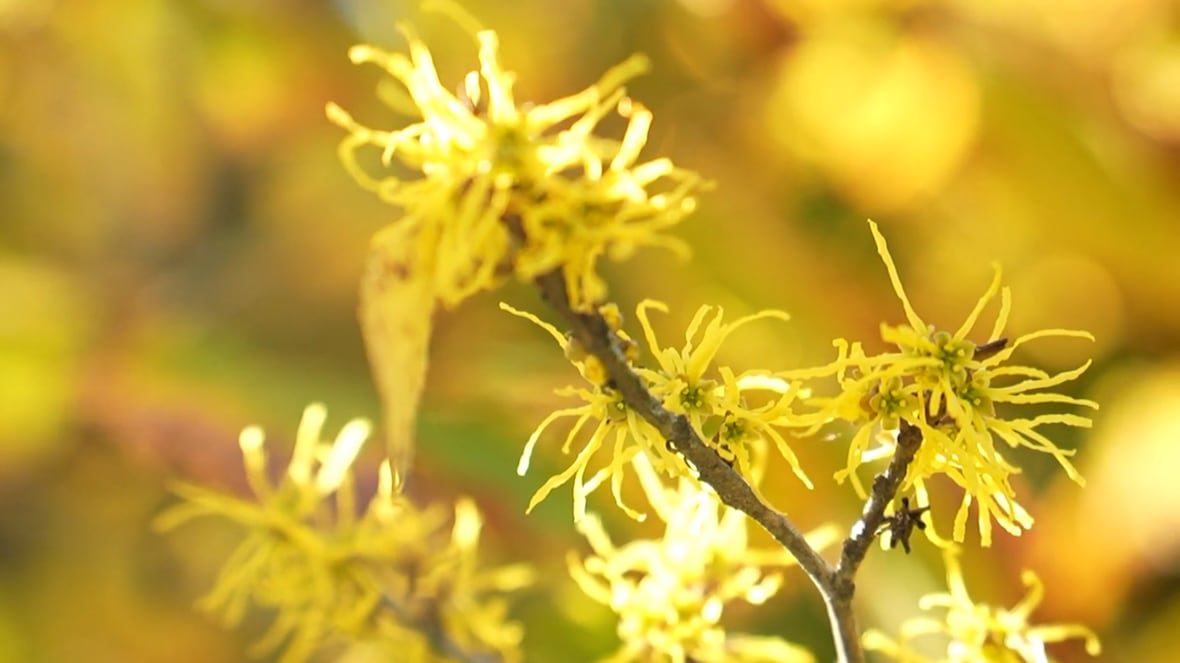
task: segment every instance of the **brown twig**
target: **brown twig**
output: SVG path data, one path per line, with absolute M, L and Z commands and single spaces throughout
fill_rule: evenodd
M 872 490 L 861 517 L 853 526 L 851 534 L 842 547 L 842 554 L 836 569 L 837 582 L 851 582 L 868 549 L 885 519 L 884 511 L 895 496 L 923 439 L 921 429 L 903 419 L 900 424 L 895 451 L 887 469 L 875 477 Z
M 855 588 L 855 575 L 885 519 L 885 509 L 895 496 L 923 439 L 921 429 L 903 419 L 897 437 L 896 449 L 887 469 L 874 478 L 872 491 L 862 512 L 862 516 L 853 526 L 849 536 L 842 545 L 841 556 L 831 580 L 831 596 L 826 596 L 834 633 L 838 643 L 855 641 L 859 656 L 854 660 L 859 661 L 863 659 L 863 654 L 859 652 L 859 630 L 852 604 Z
M 807 542 L 802 532 L 784 515 L 761 501 L 747 482 L 698 437 L 686 417 L 669 411 L 649 392 L 640 377 L 631 369 L 608 322 L 598 313 L 574 310 L 570 305 L 564 277 L 559 270 L 539 276 L 536 281 L 543 297 L 567 323 L 582 346 L 602 363 L 614 388 L 618 390 L 627 405 L 657 429 L 670 445 L 698 470 L 701 479 L 713 487 L 722 503 L 744 512 L 763 527 L 797 559 L 801 567 L 823 594 L 828 595 L 834 571 L 830 564 Z
M 824 598 L 832 628 L 838 660 L 850 663 L 863 663 L 864 657 L 852 604 L 855 574 L 884 518 L 884 508 L 892 501 L 921 440 L 921 430 L 904 422 L 897 449 L 889 468 L 874 479 L 873 492 L 865 506 L 862 516 L 843 545 L 840 563 L 835 569 L 806 540 L 803 534 L 787 516 L 761 501 L 747 481 L 700 439 L 686 417 L 669 411 L 653 396 L 625 358 L 617 337 L 604 317 L 596 312 L 576 310 L 570 305 L 565 278 L 559 269 L 536 278 L 542 297 L 564 319 L 581 345 L 602 363 L 613 387 L 620 393 L 625 403 L 659 431 L 668 443 L 697 469 L 701 479 L 713 487 L 722 503 L 745 513 L 765 529 L 794 556 Z

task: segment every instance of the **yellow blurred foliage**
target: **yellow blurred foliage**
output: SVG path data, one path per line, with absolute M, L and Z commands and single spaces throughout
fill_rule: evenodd
M 1166 573 L 1180 553 L 1180 491 L 1176 490 L 1177 443 L 1180 439 L 1180 363 L 1176 359 L 1156 365 L 1129 366 L 1106 375 L 1095 388 L 1095 395 L 1103 404 L 1096 422 L 1091 451 L 1078 463 L 1089 484 L 1079 497 L 1054 490 L 1039 519 L 1040 534 L 1035 551 L 1036 564 L 1054 576 L 1054 583 L 1071 588 L 1067 601 L 1098 624 L 1111 622 L 1135 600 L 1134 593 L 1158 573 Z
M 3 473 L 54 455 L 61 449 L 76 400 L 76 386 L 83 366 L 85 345 L 90 340 L 92 307 L 83 286 L 74 281 L 71 274 L 44 262 L 11 258 L 0 260 L 0 299 L 3 303 L 3 314 L 0 318 L 0 405 L 0 469 L 0 481 Z
M 802 159 L 817 164 L 841 191 L 869 209 L 895 212 L 911 209 L 942 188 L 972 146 L 978 120 L 979 92 L 971 72 L 958 54 L 936 35 L 900 31 L 882 22 L 867 20 L 820 27 L 785 54 L 779 77 L 765 110 L 767 127 L 776 141 Z
M 1112 74 L 1112 91 L 1116 101 L 1129 122 L 1149 136 L 1161 141 L 1180 144 L 1180 31 L 1158 27 L 1147 33 L 1143 39 L 1129 44 L 1117 53 Z

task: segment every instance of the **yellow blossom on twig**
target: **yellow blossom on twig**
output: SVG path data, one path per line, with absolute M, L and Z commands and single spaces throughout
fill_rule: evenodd
M 1054 375 L 1032 367 L 1007 364 L 1016 349 L 1027 342 L 1048 337 L 1093 338 L 1086 332 L 1061 329 L 1038 330 L 1009 341 L 1003 335 L 1011 305 L 1010 289 L 1001 287 L 1001 273 L 997 265 L 991 284 L 955 333 L 936 330 L 916 313 L 905 292 L 884 239 L 875 223 L 869 222 L 877 247 L 907 317 L 906 325 L 881 325 L 882 339 L 896 346 L 896 351 L 867 356 L 861 344 L 837 339 L 838 358 L 827 366 L 781 373 L 783 379 L 796 380 L 835 375 L 841 390 L 837 396 L 807 400 L 815 409 L 794 419 L 810 433 L 837 417 L 858 425 L 850 444 L 846 467 L 836 474 L 839 481 L 849 477 L 862 498 L 867 493 L 856 472 L 863 463 L 892 457 L 899 422 L 903 419 L 921 428 L 923 439 L 900 491 L 917 490 L 924 504 L 925 480 L 941 474 L 965 489 L 955 521 L 953 539 L 964 540 L 969 505 L 978 504 L 978 522 L 982 544 L 990 546 L 992 521 L 1017 536 L 1033 524 L 1031 518 L 1018 502 L 1009 478 L 1020 471 L 1001 451 L 1001 442 L 1012 448 L 1023 447 L 1054 456 L 1074 482 L 1084 482 L 1068 459 L 1075 451 L 1058 448 L 1040 429 L 1049 423 L 1089 428 L 1091 419 L 1070 413 L 1049 413 L 1021 419 L 996 410 L 996 405 L 1053 404 L 1098 408 L 1096 402 L 1046 391 L 1081 376 L 1090 363 Z M 999 295 L 999 312 L 990 332 L 979 344 L 970 340 L 982 312 Z
M 353 63 L 373 63 L 385 70 L 400 85 L 382 88 L 391 106 L 416 118 L 410 125 L 394 130 L 370 129 L 334 103 L 327 106 L 327 117 L 350 133 L 340 146 L 341 159 L 356 181 L 403 211 L 396 223 L 414 228 L 400 234 L 417 243 L 415 254 L 428 257 L 437 295 L 447 306 L 495 285 L 505 270 L 527 280 L 557 268 L 565 273 L 571 303 L 578 307 L 602 300 L 606 289 L 595 268 L 600 255 L 623 259 L 640 246 L 655 245 L 686 253 L 685 243 L 662 234 L 696 207 L 692 193 L 703 185 L 699 177 L 664 158 L 641 162 L 639 158 L 653 117 L 650 111 L 626 97 L 623 83 L 648 69 L 648 60 L 638 55 L 607 71 L 599 81 L 585 90 L 549 103 L 517 103 L 514 92 L 515 76 L 501 66 L 497 33 L 476 28 L 479 66 L 465 76 L 456 93 L 440 82 L 430 51 L 409 26 L 398 26 L 409 44 L 409 56 L 365 45 L 350 50 Z M 594 135 L 598 122 L 614 111 L 629 121 L 620 141 Z M 357 153 L 363 148 L 374 148 L 387 171 L 373 175 L 362 166 Z M 459 21 L 471 30 L 474 20 Z
M 626 405 L 619 394 L 604 384 L 605 376 L 598 360 L 578 349 L 576 342 L 536 316 L 501 303 L 503 310 L 531 321 L 544 329 L 552 336 L 589 384 L 581 387 L 568 386 L 558 391 L 558 395 L 579 398 L 582 404 L 552 412 L 536 428 L 525 445 L 517 470 L 521 477 L 527 472 L 536 443 L 552 423 L 564 418 L 575 418 L 561 451 L 567 454 L 588 423 L 594 426 L 572 464 L 565 470 L 547 480 L 531 499 L 528 508 L 529 512 L 554 489 L 573 479 L 573 516 L 576 523 L 586 515 L 586 496 L 609 477 L 614 498 L 619 507 L 632 518 L 643 521 L 645 514 L 626 505 L 622 498 L 623 471 L 629 460 L 641 451 L 650 451 L 662 467 L 678 467 L 684 465 L 667 447 L 659 432 Z M 588 477 L 586 473 L 591 459 L 607 443 L 614 443 L 611 458 L 605 467 Z
M 665 485 L 644 454 L 637 454 L 631 461 L 656 514 L 667 525 L 661 540 L 634 540 L 620 546 L 613 544 L 596 516 L 589 514 L 577 526 L 590 543 L 594 554 L 583 560 L 571 553 L 568 566 L 576 582 L 592 598 L 611 607 L 619 616 L 618 633 L 623 645 L 609 661 L 655 661 L 717 663 L 732 661 L 813 661 L 808 651 L 778 638 L 729 633 L 720 623 L 726 606 L 737 601 L 760 605 L 773 596 L 782 583 L 781 570 L 797 562 L 784 548 L 760 550 L 748 548 L 746 515 L 721 504 L 709 488 L 680 477 L 673 488 Z M 810 544 L 820 549 L 837 539 L 834 530 L 825 528 L 808 535 Z
M 648 308 L 665 309 L 661 303 L 645 299 L 636 310 L 649 351 L 656 360 L 656 367 L 646 368 L 639 363 L 637 347 L 618 327 L 622 320 L 613 304 L 603 308 L 639 377 L 647 382 L 649 393 L 672 412 L 684 413 L 705 442 L 753 483 L 760 478 L 765 468 L 768 441 L 772 441 L 807 487 L 812 486 L 782 434 L 775 427 L 782 426 L 796 393 L 784 382 L 763 371 L 749 371 L 738 375 L 727 366 L 710 371 L 713 359 L 728 335 L 747 322 L 769 317 L 787 319 L 785 312 L 767 310 L 723 325 L 721 308 L 701 307 L 688 327 L 684 348 L 660 347 L 647 315 Z M 590 386 L 559 390 L 560 395 L 578 397 L 583 404 L 553 412 L 543 420 L 527 441 L 517 472 L 525 474 L 536 443 L 551 424 L 562 418 L 575 418 L 561 451 L 568 454 L 588 424 L 594 427 L 569 468 L 548 480 L 530 500 L 530 510 L 555 488 L 573 479 L 575 522 L 586 514 L 586 496 L 609 477 L 616 502 L 629 516 L 641 520 L 644 514 L 623 503 L 621 495 L 623 472 L 631 458 L 643 451 L 664 474 L 697 480 L 693 469 L 671 450 L 659 432 L 629 407 L 618 392 L 610 386 L 598 360 L 579 349 L 577 342 L 533 315 L 501 304 L 503 309 L 540 325 L 556 340 Z M 614 444 L 607 466 L 587 476 L 591 459 L 604 445 Z M 752 405 L 748 401 L 754 391 L 771 394 L 766 402 Z
M 869 630 L 863 638 L 866 649 L 878 651 L 902 663 L 1051 663 L 1045 645 L 1073 638 L 1084 638 L 1086 652 L 1094 657 L 1101 653 L 1101 646 L 1096 634 L 1083 626 L 1071 624 L 1034 625 L 1030 623 L 1031 614 L 1043 599 L 1044 587 L 1039 578 L 1029 570 L 1021 575 L 1029 593 L 1011 609 L 1001 608 L 973 601 L 966 590 L 957 551 L 952 547 L 944 551 L 949 592 L 926 595 L 920 599 L 919 605 L 923 610 L 946 609 L 946 615 L 940 618 L 924 617 L 910 619 L 902 625 L 898 641 L 877 630 Z M 915 638 L 938 634 L 947 638 L 945 656 L 930 658 L 911 649 L 910 643 Z
M 430 650 L 451 656 L 495 652 L 507 660 L 518 660 L 522 628 L 506 619 L 507 602 L 497 594 L 517 589 L 531 582 L 529 569 L 519 566 L 488 570 L 478 569 L 476 553 L 481 517 L 470 499 L 455 503 L 452 530 L 447 534 L 448 511 L 437 507 L 420 509 L 400 494 L 401 482 L 388 460 L 380 466 L 376 492 L 362 511 L 358 507 L 352 465 L 371 428 L 366 420 L 349 421 L 331 443 L 321 439 L 327 410 L 317 403 L 305 409 L 287 471 L 276 484 L 267 473 L 268 461 L 262 430 L 253 426 L 242 431 L 240 444 L 254 500 L 238 498 L 184 483 L 175 488 L 184 501 L 160 515 L 157 525 L 168 530 L 195 517 L 214 516 L 227 519 L 246 529 L 246 537 L 225 563 L 213 589 L 201 601 L 201 607 L 220 615 L 229 626 L 238 624 L 251 604 L 276 611 L 275 622 L 254 648 L 261 654 L 282 648 L 283 663 L 305 662 L 321 645 L 342 637 L 359 638 L 378 636 L 409 651 Z
M 775 379 L 766 371 L 749 371 L 737 376 L 730 367 L 720 366 L 713 375 L 709 370 L 721 346 L 730 334 L 746 324 L 764 318 L 789 319 L 788 313 L 776 310 L 764 310 L 729 323 L 722 323 L 724 311 L 720 307 L 702 306 L 692 319 L 685 333 L 685 345 L 680 349 L 660 346 L 648 316 L 649 308 L 667 312 L 666 304 L 652 300 L 643 300 L 636 309 L 650 353 L 656 361 L 656 366 L 638 370 L 649 382 L 651 392 L 669 411 L 685 414 L 704 442 L 711 446 L 728 462 L 735 464 L 740 473 L 753 483 L 759 479 L 765 466 L 766 442 L 771 440 L 797 476 L 809 489 L 813 486 L 784 437 L 777 430 L 791 415 L 790 406 L 797 393 L 784 381 Z M 752 407 L 748 402 L 751 392 L 757 391 L 773 394 L 765 403 Z

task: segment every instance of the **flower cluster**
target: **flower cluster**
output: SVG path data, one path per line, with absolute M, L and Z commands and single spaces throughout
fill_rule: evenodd
M 1021 579 L 1030 591 L 1014 608 L 1007 609 L 974 602 L 967 593 L 957 552 L 953 547 L 944 551 L 949 592 L 926 595 L 920 599 L 919 605 L 924 611 L 940 607 L 948 612 L 940 619 L 925 617 L 910 619 L 902 627 L 897 641 L 879 631 L 870 629 L 863 637 L 865 647 L 882 653 L 902 663 L 973 663 L 981 661 L 1001 663 L 1050 663 L 1045 645 L 1073 638 L 1084 638 L 1086 652 L 1094 657 L 1101 653 L 1100 642 L 1093 632 L 1083 626 L 1070 624 L 1032 625 L 1028 620 L 1043 598 L 1044 588 L 1038 577 L 1030 571 L 1025 571 Z M 948 639 L 944 657 L 930 658 L 911 649 L 910 641 L 915 638 L 939 633 Z
M 954 522 L 953 539 L 964 540 L 969 505 L 978 503 L 978 523 L 982 545 L 990 546 L 992 521 L 1016 536 L 1032 525 L 1032 518 L 1019 504 L 1009 478 L 1020 470 L 1001 453 L 1001 443 L 1051 454 L 1079 485 L 1084 482 L 1067 458 L 1074 452 L 1060 449 L 1038 429 L 1051 423 L 1088 428 L 1091 419 L 1070 413 L 1048 413 L 1025 418 L 1009 418 L 996 410 L 996 405 L 1057 404 L 1098 408 L 1096 403 L 1047 390 L 1079 377 L 1090 364 L 1056 374 L 1008 363 L 1016 349 L 1027 342 L 1046 337 L 1093 338 L 1086 332 L 1058 329 L 1035 331 L 1010 342 L 1002 336 L 1011 305 L 1010 291 L 1002 287 L 998 266 L 990 286 L 955 333 L 936 330 L 915 312 L 905 292 L 885 242 L 876 225 L 869 222 L 878 248 L 908 322 L 897 326 L 882 325 L 882 339 L 896 346 L 896 351 L 867 356 L 861 344 L 837 339 L 838 359 L 825 367 L 781 373 L 785 379 L 796 380 L 835 375 L 841 392 L 833 397 L 807 399 L 813 410 L 797 419 L 813 432 L 834 419 L 843 419 L 859 426 L 849 446 L 846 468 L 837 474 L 839 481 L 849 477 L 860 496 L 866 495 L 856 471 L 863 463 L 892 456 L 901 419 L 919 427 L 924 438 L 901 489 L 917 491 L 919 503 L 928 504 L 925 480 L 943 474 L 963 488 L 965 493 Z M 969 339 L 984 309 L 999 295 L 1000 309 L 990 334 L 979 344 Z
M 730 633 L 720 624 L 726 606 L 738 600 L 759 605 L 775 594 L 783 581 L 780 571 L 796 562 L 784 549 L 756 550 L 748 548 L 745 514 L 721 504 L 713 492 L 683 477 L 669 488 L 642 453 L 634 456 L 633 465 L 655 513 L 667 525 L 662 539 L 633 541 L 621 546 L 614 546 L 596 515 L 587 515 L 577 526 L 590 543 L 594 554 L 584 560 L 573 554 L 569 558 L 570 571 L 576 582 L 590 597 L 606 605 L 619 615 L 618 633 L 623 647 L 608 660 L 618 663 L 626 661 L 656 661 L 716 663 L 732 661 L 812 662 L 809 652 L 779 638 Z M 822 529 L 807 536 L 813 546 L 823 547 L 835 540 L 834 530 Z
M 301 663 L 334 637 L 378 637 L 407 651 L 434 652 L 495 652 L 507 660 L 518 660 L 522 629 L 506 619 L 506 600 L 498 595 L 529 584 L 532 571 L 521 566 L 479 570 L 476 553 L 482 519 L 470 499 L 457 501 L 449 534 L 445 508 L 418 508 L 400 494 L 400 480 L 388 461 L 380 466 L 377 491 L 359 515 L 352 465 L 371 428 L 365 420 L 349 421 L 332 443 L 321 440 L 326 410 L 318 403 L 305 409 L 288 469 L 277 485 L 270 480 L 263 432 L 255 426 L 244 430 L 239 439 L 254 500 L 242 499 L 191 485 L 179 485 L 176 490 L 185 500 L 160 516 L 158 526 L 169 529 L 197 516 L 218 516 L 246 528 L 249 533 L 225 563 L 214 588 L 200 601 L 203 608 L 221 615 L 228 625 L 238 624 L 251 604 L 276 611 L 275 622 L 255 647 L 261 653 L 283 648 L 283 663 Z
M 709 377 L 709 368 L 721 345 L 732 332 L 748 323 L 762 318 L 790 319 L 786 313 L 778 310 L 765 310 L 723 325 L 723 310 L 719 307 L 704 306 L 699 309 L 686 330 L 684 346 L 678 350 L 672 347 L 660 347 L 647 314 L 648 309 L 667 311 L 666 306 L 653 300 L 645 300 L 638 305 L 637 312 L 648 346 L 657 363 L 654 368 L 639 367 L 638 372 L 648 383 L 651 392 L 669 411 L 685 415 L 703 440 L 744 476 L 756 481 L 762 477 L 768 439 L 789 463 L 797 477 L 810 489 L 814 486 L 802 469 L 795 454 L 776 427 L 787 425 L 792 415 L 790 407 L 797 394 L 787 382 L 775 379 L 765 371 L 747 371 L 737 376 L 728 366 L 717 366 L 716 377 Z M 772 394 L 757 405 L 750 404 L 755 393 Z
M 797 393 L 788 384 L 764 371 L 749 371 L 738 374 L 724 365 L 711 370 L 714 358 L 726 338 L 742 325 L 763 318 L 788 319 L 784 312 L 767 310 L 723 324 L 723 310 L 707 306 L 700 308 L 688 327 L 683 348 L 661 347 L 647 313 L 650 309 L 667 310 L 663 304 L 647 299 L 639 304 L 636 312 L 655 366 L 642 366 L 636 345 L 621 329 L 621 317 L 613 304 L 600 308 L 622 346 L 633 369 L 645 383 L 649 391 L 668 411 L 685 415 L 701 439 L 746 477 L 754 480 L 762 476 L 771 442 L 806 486 L 813 487 L 783 435 L 776 428 L 790 425 L 790 405 Z M 536 442 L 552 423 L 564 418 L 575 418 L 561 450 L 568 454 L 589 424 L 593 426 L 571 466 L 542 485 L 530 502 L 530 510 L 555 488 L 573 479 L 574 519 L 579 522 L 586 513 L 586 496 L 609 477 L 616 502 L 630 517 L 643 520 L 643 513 L 625 504 L 621 496 L 622 473 L 630 461 L 642 452 L 664 475 L 685 477 L 696 483 L 694 470 L 670 450 L 662 435 L 627 404 L 610 383 L 597 359 L 578 347 L 577 341 L 533 315 L 502 304 L 501 308 L 543 327 L 558 342 L 589 385 L 558 390 L 559 395 L 577 397 L 581 404 L 552 412 L 535 430 L 525 446 L 517 472 L 526 474 Z M 612 456 L 605 466 L 588 477 L 586 473 L 595 454 L 606 444 L 613 444 Z
M 397 234 L 415 244 L 413 254 L 430 257 L 428 266 L 438 298 L 451 306 L 476 292 L 493 287 L 506 271 L 527 279 L 558 269 L 565 273 L 570 301 L 579 307 L 604 299 L 605 287 L 595 268 L 600 255 L 624 259 L 640 246 L 655 245 L 686 253 L 684 242 L 661 234 L 695 208 L 694 192 L 704 184 L 696 174 L 676 167 L 666 158 L 639 162 L 652 118 L 650 111 L 626 97 L 623 83 L 647 69 L 647 60 L 637 55 L 608 71 L 597 83 L 578 93 L 546 104 L 518 104 L 513 93 L 514 75 L 500 65 L 496 32 L 476 29 L 479 68 L 467 74 L 456 94 L 441 83 L 429 50 L 407 25 L 400 28 L 409 43 L 409 57 L 370 46 L 355 46 L 349 53 L 353 63 L 374 63 L 400 84 L 380 88 L 390 107 L 418 120 L 398 130 L 367 128 L 334 103 L 326 107 L 329 119 L 349 132 L 340 149 L 342 161 L 357 181 L 403 211 L 397 223 L 408 227 Z M 613 111 L 629 120 L 621 141 L 594 135 L 597 124 Z M 365 147 L 377 148 L 386 172 L 376 177 L 362 167 L 358 154 Z M 381 232 L 373 239 L 376 249 L 383 244 Z

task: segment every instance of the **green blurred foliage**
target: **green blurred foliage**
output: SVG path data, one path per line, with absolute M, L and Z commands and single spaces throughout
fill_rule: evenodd
M 786 368 L 828 360 L 833 335 L 874 341 L 879 322 L 902 319 L 863 221 L 870 216 L 882 224 L 916 305 L 928 319 L 952 325 L 972 305 L 999 260 L 1014 291 L 1013 334 L 1047 326 L 1091 329 L 1099 340 L 1029 347 L 1027 360 L 1055 369 L 1097 361 L 1075 394 L 1102 402 L 1092 434 L 1066 436 L 1090 485 L 1080 491 L 1040 459 L 1030 458 L 1021 491 L 1039 524 L 1021 540 L 1002 536 L 992 551 L 969 551 L 964 564 L 980 598 L 1007 605 L 1020 596 L 1019 569 L 1035 567 L 1048 585 L 1040 621 L 1086 621 L 1105 637 L 1105 660 L 1167 660 L 1178 645 L 1180 509 L 1173 473 L 1180 460 L 1180 222 L 1180 13 L 1168 0 L 589 0 L 471 1 L 464 5 L 501 34 L 505 65 L 519 73 L 519 98 L 547 100 L 579 89 L 635 50 L 650 54 L 656 70 L 630 88 L 656 115 L 647 155 L 668 155 L 719 183 L 680 232 L 697 247 L 688 265 L 655 252 L 607 270 L 623 310 L 647 295 L 672 304 L 666 338 L 702 303 L 722 304 L 737 315 L 773 306 L 793 313 L 791 326 L 755 325 L 735 337 L 724 358 L 737 367 Z M 454 82 L 474 61 L 474 47 L 460 29 L 395 2 L 375 0 L 0 0 L 0 517 L 0 661 L 240 661 L 252 632 L 226 633 L 190 608 L 233 543 L 234 533 L 213 523 L 163 538 L 149 530 L 173 477 L 244 491 L 235 436 L 250 422 L 288 440 L 307 401 L 325 400 L 335 421 L 377 414 L 355 318 L 356 289 L 369 235 L 396 215 L 350 183 L 335 160 L 338 131 L 322 117 L 328 99 L 390 127 L 372 92 L 379 75 L 347 63 L 346 49 L 358 40 L 397 46 L 394 20 L 415 19 Z M 497 298 L 543 311 L 527 286 L 515 284 L 439 317 L 411 494 L 422 500 L 475 496 L 486 515 L 490 561 L 533 559 L 553 582 L 519 600 L 534 660 L 582 660 L 614 648 L 612 619 L 564 580 L 564 551 L 578 542 L 558 494 L 526 519 L 526 499 L 561 458 L 547 446 L 526 479 L 514 475 L 516 455 L 533 426 L 558 403 L 550 391 L 576 377 L 543 333 L 497 310 Z M 921 549 L 911 556 L 872 554 L 860 580 L 862 622 L 893 629 L 943 577 L 935 552 Z M 818 602 L 799 573 L 795 590 L 749 618 L 753 625 L 831 652 Z M 788 479 L 767 492 L 806 527 L 852 520 L 858 508 L 847 488 L 822 484 L 811 494 Z M 843 453 L 832 440 L 795 445 L 815 478 L 838 469 Z

